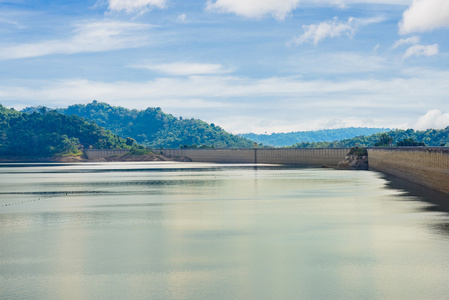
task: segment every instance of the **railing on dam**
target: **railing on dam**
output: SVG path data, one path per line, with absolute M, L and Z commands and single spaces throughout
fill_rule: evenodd
M 196 162 L 238 163 L 255 163 L 278 164 L 316 165 L 323 165 L 336 166 L 339 161 L 343 160 L 350 149 L 348 148 L 262 148 L 258 149 L 253 149 L 160 149 L 156 151 L 165 155 L 177 157 L 187 157 Z

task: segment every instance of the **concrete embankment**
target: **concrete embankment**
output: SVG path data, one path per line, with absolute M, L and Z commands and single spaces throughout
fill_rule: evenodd
M 255 163 L 278 164 L 289 164 L 300 165 L 321 166 L 325 165 L 332 166 L 336 166 L 346 156 L 350 149 L 348 148 L 336 148 L 282 149 L 265 149 L 260 149 L 168 149 L 154 150 L 156 152 L 171 156 L 186 157 L 190 158 L 193 162 L 206 162 L 229 163 Z
M 368 160 L 370 169 L 388 174 L 449 194 L 449 149 L 445 148 L 409 147 L 395 148 L 368 148 Z M 187 158 L 194 162 L 237 163 L 251 163 L 284 164 L 312 166 L 337 166 L 339 162 L 343 160 L 350 150 L 349 148 L 322 148 L 288 149 L 279 148 L 267 149 L 158 149 L 153 152 L 173 158 Z M 128 150 L 84 150 L 89 160 L 101 159 L 109 156 L 126 154 Z
M 83 150 L 85 155 L 87 156 L 88 160 L 94 160 L 103 159 L 107 157 L 114 156 L 118 156 L 127 154 L 130 150 L 123 150 L 105 149 L 87 149 Z
M 449 194 L 449 149 L 440 148 L 414 147 L 408 147 L 398 148 L 374 148 L 368 149 L 368 156 L 370 169 L 390 174 L 403 179 Z

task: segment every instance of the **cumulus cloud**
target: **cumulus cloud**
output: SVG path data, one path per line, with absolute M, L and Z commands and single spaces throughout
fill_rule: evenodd
M 240 16 L 251 18 L 260 18 L 266 15 L 270 15 L 279 20 L 283 20 L 290 12 L 296 8 L 300 0 L 214 0 L 216 1 L 208 0 L 206 4 L 206 10 L 225 13 L 233 13 Z
M 431 128 L 435 129 L 439 129 L 446 128 L 449 124 L 449 113 L 444 113 L 439 110 L 435 109 L 436 110 L 430 110 L 424 115 L 418 118 L 418 120 L 414 126 L 413 127 L 414 129 L 421 130 L 431 129 Z
M 226 69 L 221 65 L 219 64 L 190 63 L 186 62 L 173 62 L 175 63 L 157 64 L 152 64 L 134 65 L 131 67 L 146 69 L 169 75 L 181 76 L 198 75 L 202 75 L 221 74 L 230 72 L 232 70 Z
M 410 47 L 407 49 L 404 55 L 404 58 L 406 58 L 414 56 L 432 56 L 437 55 L 439 51 L 438 44 L 428 45 L 422 45 L 418 44 Z
M 420 41 L 420 37 L 418 36 L 414 36 L 407 38 L 398 40 L 396 41 L 395 42 L 391 48 L 394 49 L 398 48 L 399 46 L 406 45 L 410 45 L 418 44 Z
M 356 18 L 350 17 L 347 22 L 340 22 L 336 16 L 332 19 L 318 24 L 306 25 L 303 26 L 304 33 L 300 36 L 296 37 L 292 40 L 292 43 L 298 45 L 305 43 L 310 42 L 316 45 L 321 41 L 327 38 L 331 38 L 338 37 L 344 35 L 351 37 L 355 34 L 359 26 L 362 26 L 383 21 L 383 18 L 360 19 Z
M 82 23 L 76 25 L 71 38 L 59 40 L 51 40 L 33 43 L 29 43 L 0 47 L 0 60 L 26 58 L 43 56 L 53 54 L 71 54 L 85 52 L 99 52 L 138 47 L 146 43 L 147 39 L 141 36 L 142 31 L 152 26 L 145 24 L 116 21 L 102 21 L 104 22 Z
M 399 32 L 402 34 L 409 34 L 415 32 L 421 32 L 430 31 L 438 28 L 449 27 L 449 1 L 445 0 L 413 0 L 413 2 L 409 8 L 403 13 L 403 17 L 399 24 Z
M 153 7 L 162 8 L 166 7 L 168 0 L 107 0 L 108 6 L 109 11 L 116 11 L 118 12 L 123 11 L 128 14 L 137 13 L 141 14 L 146 12 Z

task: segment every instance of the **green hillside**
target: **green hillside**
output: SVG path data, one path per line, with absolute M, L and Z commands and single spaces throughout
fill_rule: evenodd
M 280 147 L 289 146 L 296 143 L 307 142 L 311 143 L 314 142 L 325 142 L 340 141 L 340 140 L 353 138 L 359 136 L 365 136 L 389 131 L 390 129 L 383 128 L 349 127 L 350 128 L 330 129 L 311 131 L 303 131 L 284 133 L 260 134 L 248 133 L 239 135 L 265 145 Z
M 116 149 L 131 148 L 126 144 L 126 140 L 119 137 L 93 123 L 87 121 L 80 117 L 64 115 L 53 110 L 47 112 L 45 108 L 30 114 L 18 112 L 12 109 L 8 109 L 0 105 L 0 155 L 5 156 L 44 157 L 48 157 L 65 154 L 79 154 L 79 149 L 91 147 L 101 149 Z
M 402 130 L 394 130 L 384 133 L 380 133 L 367 136 L 360 136 L 350 139 L 333 142 L 317 142 L 311 143 L 307 142 L 297 143 L 291 147 L 298 148 L 335 147 L 353 147 L 357 146 L 362 147 L 385 146 L 389 145 L 394 146 L 414 145 L 418 145 L 423 143 L 427 146 L 443 146 L 441 145 L 449 146 L 449 126 L 444 129 L 430 129 L 423 131 L 416 131 L 412 129 Z M 383 140 L 388 142 L 379 142 Z
M 121 137 L 129 137 L 135 139 L 137 143 L 150 147 L 178 148 L 183 146 L 202 145 L 218 148 L 247 148 L 253 146 L 253 142 L 240 136 L 230 134 L 218 126 L 196 119 L 189 119 L 177 118 L 169 114 L 164 113 L 160 108 L 148 108 L 145 110 L 133 110 L 121 107 L 115 107 L 105 103 L 94 101 L 86 105 L 81 104 L 69 106 L 68 108 L 58 109 L 58 111 L 67 115 L 76 115 L 93 121 L 97 124 L 110 130 Z

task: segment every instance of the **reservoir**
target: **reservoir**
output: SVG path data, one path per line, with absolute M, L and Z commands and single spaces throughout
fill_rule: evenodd
M 56 164 L 0 163 L 0 299 L 449 299 L 449 213 L 432 203 L 445 203 L 447 196 L 420 189 L 372 171 L 345 171 L 323 168 L 299 168 L 274 165 L 259 165 L 159 162 L 136 162 L 132 163 L 88 163 Z

